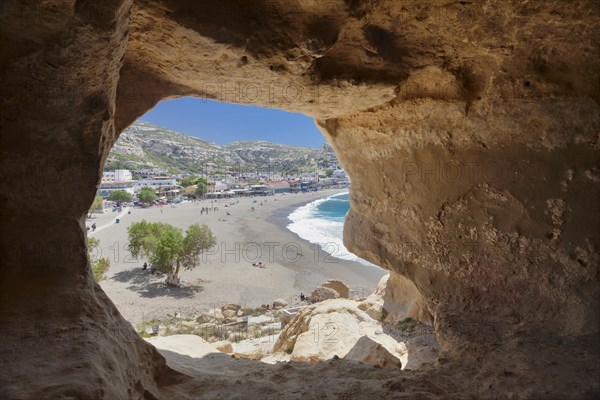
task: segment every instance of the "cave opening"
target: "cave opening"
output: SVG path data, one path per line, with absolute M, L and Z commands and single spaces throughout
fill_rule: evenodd
M 351 253 L 343 244 L 343 227 L 349 204 L 350 179 L 313 120 L 300 114 L 189 97 L 162 101 L 121 132 L 106 159 L 99 188 L 86 223 L 91 264 L 94 277 L 128 322 L 132 323 L 138 334 L 160 347 L 171 341 L 187 343 L 188 350 L 200 339 L 223 352 L 242 358 L 261 359 L 265 362 L 327 360 L 351 352 L 353 342 L 372 340 L 383 345 L 389 353 L 383 363 L 398 361 L 402 368 L 417 369 L 421 364 L 434 362 L 438 350 L 430 314 L 410 307 L 420 295 L 411 283 L 397 274 L 391 279 L 405 288 L 404 301 L 409 306 L 395 303 L 398 299 L 384 298 L 388 272 Z M 194 261 L 171 277 L 177 261 L 165 262 L 160 235 L 152 237 L 152 246 L 136 245 L 133 230 L 145 223 L 171 225 L 185 236 L 190 225 L 207 226 L 214 241 L 198 253 Z M 290 338 L 278 340 L 281 335 L 291 335 L 293 318 L 329 299 L 340 299 L 338 313 L 310 324 Z M 352 327 L 342 320 L 349 316 L 363 323 Z M 295 342 L 304 343 L 311 336 L 313 344 L 295 347 Z
M 1 219 L 2 259 L 0 278 L 0 398 L 185 398 L 204 397 L 311 398 L 597 398 L 600 391 L 598 286 L 600 227 L 599 108 L 598 7 L 595 1 L 579 0 L 574 8 L 555 2 L 503 3 L 497 6 L 475 2 L 416 4 L 380 1 L 181 1 L 120 0 L 101 3 L 89 1 L 2 1 L 0 34 Z M 436 367 L 401 374 L 333 359 L 307 367 L 296 363 L 270 366 L 253 363 L 253 370 L 228 367 L 248 363 L 223 355 L 223 368 L 208 363 L 191 368 L 189 358 L 179 357 L 181 369 L 173 369 L 174 352 L 160 354 L 138 336 L 92 277 L 86 250 L 85 217 L 101 179 L 102 166 L 118 134 L 162 99 L 179 96 L 212 97 L 220 83 L 226 83 L 226 95 L 264 83 L 265 91 L 248 103 L 303 113 L 315 118 L 353 179 L 345 241 L 351 251 L 408 278 L 430 310 L 441 349 Z M 475 172 L 457 176 L 456 162 Z M 401 293 L 402 281 L 391 292 Z M 303 91 L 285 91 L 290 85 Z

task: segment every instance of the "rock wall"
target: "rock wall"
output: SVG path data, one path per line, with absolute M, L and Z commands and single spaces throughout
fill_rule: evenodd
M 597 338 L 600 314 L 594 298 L 598 298 L 600 191 L 598 179 L 600 116 L 597 104 L 593 100 L 555 99 L 533 101 L 522 99 L 506 104 L 500 101 L 484 111 L 474 105 L 467 115 L 461 105 L 433 100 L 411 100 L 327 121 L 331 141 L 352 178 L 351 207 L 345 226 L 345 243 L 351 251 L 410 279 L 420 291 L 435 319 L 437 337 L 441 347 L 441 359 L 487 364 L 492 359 L 501 364 L 514 366 L 513 351 L 536 361 L 514 373 L 521 377 L 538 376 L 540 365 L 558 363 L 546 359 L 554 351 L 569 359 L 559 372 L 544 372 L 541 379 L 547 381 L 551 375 L 577 376 L 578 353 L 595 366 L 588 351 L 598 355 L 598 345 L 589 345 Z M 562 381 L 547 384 L 554 390 L 568 390 Z M 559 349 L 565 340 L 581 351 Z
M 433 324 L 433 318 L 426 302 L 422 295 L 411 280 L 396 272 L 390 270 L 390 273 L 381 278 L 375 291 L 360 303 L 359 308 L 367 313 L 373 318 L 379 321 L 389 324 L 394 324 L 407 318 L 422 322 L 430 326 Z
M 425 379 L 462 382 L 459 392 L 491 397 L 591 397 L 599 394 L 598 374 L 600 202 L 600 56 L 600 5 L 594 0 L 555 1 L 401 2 L 378 0 L 244 0 L 192 2 L 187 0 L 33 1 L 3 1 L 0 19 L 1 155 L 2 266 L 0 270 L 0 302 L 2 386 L 9 397 L 56 397 L 157 398 L 162 390 L 186 378 L 166 368 L 162 357 L 137 337 L 92 279 L 85 253 L 84 215 L 95 193 L 104 160 L 121 130 L 163 98 L 191 95 L 302 112 L 315 117 L 352 178 L 351 207 L 345 230 L 346 245 L 358 254 L 412 280 L 434 318 L 443 357 Z

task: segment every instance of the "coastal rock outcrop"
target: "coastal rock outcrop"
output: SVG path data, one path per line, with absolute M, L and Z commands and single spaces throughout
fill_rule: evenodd
M 399 359 L 400 355 L 397 351 L 398 342 L 383 332 L 380 324 L 358 308 L 358 303 L 352 300 L 340 299 L 333 299 L 324 301 L 300 310 L 284 328 L 273 348 L 273 352 L 290 352 L 292 361 L 314 362 L 327 360 L 336 356 L 342 358 L 355 347 L 358 340 L 364 336 L 368 336 L 372 340 L 383 346 L 395 357 Z M 354 357 L 358 361 L 360 352 L 357 347 L 354 352 Z M 378 358 L 382 355 L 372 356 Z
M 321 286 L 327 288 L 335 290 L 338 294 L 340 298 L 349 298 L 349 288 L 344 282 L 337 280 L 328 280 L 328 281 L 322 284 Z
M 286 300 L 282 299 L 276 299 L 273 303 L 273 307 L 276 308 L 282 308 L 288 305 L 288 303 Z
M 315 289 L 311 292 L 310 298 L 314 299 L 314 301 L 320 301 L 340 298 L 340 296 L 338 292 L 332 288 L 320 286 Z
M 385 368 L 401 368 L 402 366 L 401 360 L 393 355 L 384 347 L 367 336 L 362 336 L 344 357 L 344 359 L 362 362 Z
M 600 5 L 596 0 L 399 2 L 374 0 L 270 1 L 111 0 L 107 1 L 3 1 L 0 16 L 1 99 L 0 194 L 2 253 L 0 281 L 0 324 L 3 328 L 0 352 L 2 398 L 183 398 L 232 390 L 224 381 L 213 382 L 216 369 L 173 368 L 155 348 L 138 337 L 92 277 L 86 249 L 85 217 L 96 192 L 105 158 L 122 130 L 163 99 L 189 95 L 229 102 L 280 108 L 313 116 L 352 180 L 349 211 L 344 228 L 344 243 L 350 251 L 409 280 L 421 296 L 417 310 L 431 313 L 441 355 L 434 368 L 398 376 L 343 364 L 343 359 L 302 371 L 302 376 L 327 384 L 311 388 L 310 395 L 326 395 L 351 380 L 358 396 L 454 398 L 595 398 L 599 397 L 600 274 L 600 105 Z M 299 374 L 289 363 L 287 369 L 273 365 L 266 376 L 243 387 L 264 398 L 283 398 L 287 388 L 306 398 L 309 389 L 285 377 Z M 391 284 L 385 290 L 392 299 L 400 299 L 402 291 Z M 353 324 L 372 319 L 359 309 Z M 278 375 L 277 387 L 268 377 Z

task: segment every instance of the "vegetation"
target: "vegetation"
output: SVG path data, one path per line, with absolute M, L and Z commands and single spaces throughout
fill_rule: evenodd
M 111 192 L 109 195 L 108 200 L 118 202 L 130 202 L 132 199 L 132 195 L 129 193 L 123 190 L 116 190 Z
M 416 329 L 416 327 L 419 323 L 411 318 L 409 317 L 408 317 L 396 323 L 396 328 L 406 333 L 410 333 Z
M 195 184 L 195 180 L 198 179 L 198 178 L 194 176 L 190 176 L 190 177 L 181 178 L 179 181 L 179 185 L 180 185 L 185 188 L 191 186 Z
M 195 176 L 189 176 L 191 177 L 186 177 L 179 180 L 180 185 L 185 188 L 195 185 L 197 187 L 194 193 L 194 197 L 200 198 L 204 196 L 207 192 L 207 188 L 208 182 L 206 178 Z
M 176 228 L 169 224 L 161 223 L 150 223 L 144 220 L 133 224 L 128 228 L 129 244 L 129 249 L 133 257 L 141 256 L 149 259 L 150 264 L 155 268 L 167 274 L 167 283 L 173 285 L 179 285 L 178 275 L 181 268 L 188 269 L 194 269 L 200 262 L 200 257 L 205 250 L 216 244 L 216 240 L 208 226 L 195 224 L 189 226 L 184 235 L 181 230 Z
M 161 335 L 193 334 L 201 337 L 205 340 L 212 343 L 219 340 L 226 340 L 232 343 L 250 339 L 257 339 L 263 337 L 277 334 L 280 330 L 271 326 L 267 327 L 258 325 L 249 326 L 239 325 L 230 325 L 214 320 L 210 323 L 203 323 L 191 318 L 183 318 L 178 315 L 174 315 L 161 320 L 154 319 L 137 324 L 136 329 L 139 335 L 145 338 L 153 336 L 150 332 L 153 326 L 159 325 L 162 331 Z M 272 324 L 269 320 L 266 324 Z
M 153 188 L 147 187 L 142 187 L 138 195 L 139 201 L 145 203 L 153 203 L 157 198 L 157 196 Z
M 198 180 L 197 184 L 196 182 L 197 188 L 195 192 L 196 197 L 199 198 L 203 197 L 207 192 L 207 183 L 205 179 L 201 178 L 199 178 L 204 180 Z
M 144 338 L 148 338 L 152 336 L 151 335 L 147 333 L 148 328 L 152 327 L 152 326 L 160 323 L 161 322 L 156 319 L 154 319 L 149 321 L 145 321 L 137 325 L 137 330 L 139 335 Z
M 96 253 L 98 252 L 99 246 L 100 243 L 98 239 L 92 237 L 88 237 L 88 253 L 94 278 L 96 281 L 100 281 L 104 279 L 104 275 L 108 269 L 110 265 L 110 260 L 107 258 L 102 258 L 98 257 Z
M 101 212 L 102 210 L 102 198 L 98 196 L 96 196 L 91 206 L 88 214 L 88 218 L 90 218 L 92 213 L 95 212 Z
M 115 159 L 111 160 L 108 160 L 103 168 L 108 171 L 119 169 L 130 169 L 132 166 L 131 162 L 121 159 Z
M 328 178 L 332 177 L 334 172 L 333 169 L 329 168 L 328 167 L 325 171 L 325 176 Z
M 91 266 L 94 278 L 96 281 L 100 281 L 104 279 L 104 275 L 108 270 L 110 266 L 110 260 L 107 258 L 101 258 L 91 263 Z

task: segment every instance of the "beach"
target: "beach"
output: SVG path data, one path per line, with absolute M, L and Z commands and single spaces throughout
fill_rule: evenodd
M 316 245 L 304 240 L 286 228 L 290 222 L 286 217 L 298 207 L 318 199 L 345 192 L 342 190 L 325 190 L 317 192 L 279 195 L 264 197 L 224 199 L 181 203 L 173 207 L 129 208 L 120 213 L 107 212 L 87 221 L 88 226 L 95 222 L 98 228 L 91 235 L 101 242 L 96 256 L 110 258 L 110 267 L 100 285 L 127 320 L 136 323 L 153 319 L 160 319 L 177 314 L 188 317 L 228 303 L 240 304 L 244 307 L 254 308 L 281 298 L 292 305 L 298 303 L 300 292 L 308 293 L 328 279 L 337 279 L 346 283 L 356 295 L 368 296 L 386 271 L 354 261 L 335 258 Z M 205 253 L 200 264 L 194 269 L 180 271 L 182 287 L 169 287 L 164 284 L 165 275 L 155 275 L 141 269 L 145 259 L 134 260 L 127 250 L 127 226 L 142 220 L 168 223 L 184 230 L 190 225 L 196 223 L 209 225 L 217 240 L 217 245 Z M 257 260 L 265 264 L 264 269 L 251 266 Z M 217 208 L 202 215 L 200 211 L 203 207 Z M 120 223 L 113 223 L 118 216 Z

